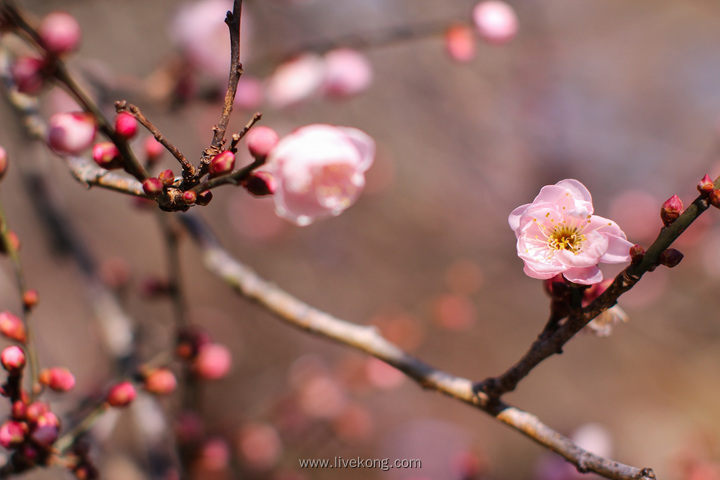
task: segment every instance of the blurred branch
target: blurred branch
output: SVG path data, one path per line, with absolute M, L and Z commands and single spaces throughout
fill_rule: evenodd
M 515 389 L 520 381 L 545 359 L 555 354 L 562 353 L 562 347 L 577 333 L 598 315 L 616 304 L 619 297 L 634 286 L 644 274 L 655 269 L 660 263 L 661 254 L 709 207 L 707 198 L 700 194 L 672 224 L 662 229 L 653 243 L 647 250 L 640 262 L 630 265 L 618 274 L 608 288 L 596 299 L 585 307 L 572 309 L 567 320 L 549 335 L 544 331 L 520 360 L 500 376 L 489 378 L 476 384 L 475 389 L 483 392 L 494 398 L 498 398 L 502 395 Z M 714 181 L 714 188 L 720 188 L 720 177 Z
M 621 464 L 586 451 L 542 422 L 532 414 L 515 408 L 474 389 L 470 380 L 452 375 L 435 368 L 408 354 L 381 336 L 374 327 L 357 325 L 337 318 L 310 306 L 257 275 L 254 271 L 231 256 L 222 246 L 206 224 L 195 215 L 181 213 L 180 218 L 202 250 L 205 264 L 210 271 L 234 289 L 239 294 L 257 303 L 285 322 L 297 328 L 337 342 L 373 356 L 400 370 L 425 388 L 435 390 L 473 406 L 491 415 L 545 447 L 559 454 L 572 463 L 582 472 L 594 472 L 611 479 L 627 480 L 634 479 L 650 480 L 656 478 L 651 468 L 640 469 Z

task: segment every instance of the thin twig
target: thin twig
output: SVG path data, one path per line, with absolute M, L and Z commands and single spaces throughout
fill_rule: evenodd
M 470 380 L 454 376 L 435 368 L 408 354 L 382 337 L 374 327 L 357 325 L 337 318 L 312 307 L 258 276 L 255 272 L 231 256 L 222 246 L 203 221 L 194 215 L 186 214 L 179 217 L 202 250 L 206 267 L 241 295 L 259 304 L 285 322 L 297 328 L 334 341 L 371 355 L 402 371 L 424 388 L 432 389 L 473 406 L 491 415 L 545 447 L 561 455 L 583 472 L 595 472 L 608 478 L 621 480 L 642 479 L 647 480 L 654 479 L 655 475 L 650 468 L 641 469 L 621 464 L 586 451 L 552 429 L 530 413 L 515 408 L 475 390 Z

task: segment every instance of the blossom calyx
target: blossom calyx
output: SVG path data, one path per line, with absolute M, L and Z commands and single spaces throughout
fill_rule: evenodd
M 622 263 L 630 260 L 629 250 L 632 245 L 617 224 L 611 220 L 593 214 L 592 198 L 585 186 L 577 180 L 568 179 L 543 187 L 533 202 L 519 207 L 511 212 L 508 221 L 517 238 L 517 253 L 524 263 L 524 271 L 530 278 L 549 279 L 561 273 L 569 282 L 588 285 L 602 281 L 603 277 L 598 267 L 598 263 Z
M 697 189 L 703 196 L 707 196 L 711 194 L 714 189 L 714 184 L 711 178 L 706 174 L 700 181 L 697 185 Z
M 683 208 L 683 203 L 677 195 L 674 195 L 665 201 L 662 205 L 660 213 L 662 221 L 665 227 L 669 226 L 679 217 L 682 212 Z

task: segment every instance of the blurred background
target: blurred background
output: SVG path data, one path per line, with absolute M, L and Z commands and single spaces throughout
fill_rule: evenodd
M 520 358 L 545 324 L 549 303 L 540 281 L 525 277 L 506 218 L 515 207 L 531 201 L 542 186 L 566 178 L 578 178 L 593 194 L 596 213 L 616 220 L 632 242 L 649 246 L 660 228 L 659 205 L 675 193 L 689 205 L 703 174 L 720 175 L 718 132 L 720 105 L 720 4 L 711 0 L 631 2 L 620 0 L 521 0 L 510 2 L 519 20 L 517 37 L 499 45 L 478 38 L 475 58 L 463 64 L 449 58 L 441 32 L 363 49 L 372 67 L 373 83 L 361 95 L 340 99 L 317 95 L 288 106 L 266 102 L 236 107 L 229 132 L 241 129 L 255 110 L 264 112 L 262 122 L 283 134 L 312 122 L 359 127 L 378 141 L 378 155 L 360 200 L 341 216 L 300 229 L 274 216 L 271 199 L 254 198 L 241 188 L 221 187 L 208 207 L 199 209 L 234 256 L 300 299 L 345 320 L 378 326 L 388 338 L 437 368 L 475 381 L 499 374 Z M 380 362 L 287 326 L 235 294 L 203 268 L 200 254 L 188 237 L 182 244 L 183 286 L 190 292 L 190 318 L 232 349 L 235 364 L 229 377 L 201 386 L 206 437 L 211 446 L 197 465 L 198 477 L 284 479 L 337 478 L 335 470 L 299 469 L 298 458 L 421 459 L 422 469 L 346 469 L 341 476 L 351 479 L 574 479 L 561 460 L 488 416 L 416 385 Z M 720 326 L 716 312 L 720 274 L 720 229 L 717 212 L 709 210 L 677 243 L 686 258 L 672 271 L 660 267 L 619 301 L 630 319 L 604 338 L 580 334 L 559 355 L 544 362 L 506 400 L 567 435 L 575 435 L 594 451 L 637 467 L 652 466 L 660 478 L 720 479 Z M 205 64 L 188 74 L 181 101 L 166 102 L 163 71 L 189 55 L 181 38 L 202 15 L 176 20 L 186 1 L 26 0 L 18 3 L 39 17 L 58 8 L 74 14 L 83 28 L 83 43 L 69 64 L 92 92 L 107 93 L 107 112 L 119 97 L 134 103 L 190 158 L 197 158 L 212 138 L 211 128 L 219 117 L 224 82 Z M 12 228 L 20 236 L 28 283 L 41 293 L 35 316 L 41 363 L 68 366 L 79 380 L 73 393 L 49 398 L 68 408 L 107 380 L 111 367 L 85 299 L 85 288 L 72 261 L 54 251 L 12 164 L 22 162 L 31 149 L 19 139 L 15 117 L 4 103 L 0 143 L 10 152 L 11 170 L 2 185 L 1 198 Z M 369 39 L 385 31 L 469 21 L 474 2 L 411 0 L 245 0 L 242 57 L 246 74 L 264 85 L 280 61 L 310 45 L 323 46 L 353 34 Z M 155 215 L 122 195 L 77 185 L 60 161 L 48 155 L 38 160 L 53 179 L 58 203 L 66 207 L 92 251 L 107 265 L 126 265 L 131 277 L 123 297 L 148 355 L 173 344 L 172 313 L 169 302 L 141 296 L 146 279 L 164 275 L 166 259 Z M 115 435 L 96 456 L 104 478 L 146 478 L 142 445 L 128 432 Z M 10 265 L 3 263 L 0 296 L 2 309 L 18 309 Z M 56 91 L 44 93 L 48 113 L 68 103 Z M 226 453 L 233 457 L 232 469 L 215 460 Z M 167 155 L 162 168 L 178 168 Z M 64 475 L 53 470 L 28 477 Z

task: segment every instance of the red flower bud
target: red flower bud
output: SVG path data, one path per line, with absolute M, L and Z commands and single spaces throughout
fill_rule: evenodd
M 175 176 L 172 170 L 169 169 L 161 171 L 157 178 L 166 186 L 172 186 L 175 180 Z
M 193 191 L 185 191 L 187 192 L 183 192 L 182 196 L 183 202 L 189 205 L 195 204 L 197 200 L 197 194 Z
M 157 368 L 151 370 L 144 374 L 144 389 L 150 393 L 161 395 L 166 395 L 174 392 L 177 386 L 177 381 L 173 372 L 166 368 Z
M 136 397 L 136 390 L 130 381 L 125 381 L 117 384 L 110 388 L 105 399 L 109 405 L 115 407 L 124 407 L 129 405 Z
M 659 261 L 660 264 L 669 267 L 667 268 L 672 268 L 678 265 L 684 256 L 682 253 L 675 249 L 669 248 L 664 251 L 660 254 Z
M 636 244 L 631 247 L 629 253 L 631 257 L 631 264 L 637 264 L 641 263 L 644 257 L 645 253 L 645 248 L 640 245 Z
M 19 92 L 32 95 L 38 93 L 42 88 L 44 84 L 45 78 L 43 71 L 45 64 L 42 59 L 33 57 L 24 56 L 18 58 L 11 67 L 11 74 L 14 82 Z
M 117 114 L 115 121 L 115 129 L 117 134 L 125 139 L 129 139 L 135 136 L 137 132 L 138 128 L 137 120 L 131 114 L 124 112 Z
M 0 312 L 0 333 L 10 339 L 22 343 L 26 342 L 26 331 L 23 322 L 16 316 L 8 312 Z
M 28 422 L 33 423 L 37 421 L 40 417 L 50 410 L 49 405 L 44 402 L 38 401 L 34 402 L 27 406 L 25 413 L 25 417 Z
M 274 178 L 270 173 L 262 171 L 255 171 L 242 182 L 243 187 L 245 187 L 250 194 L 257 196 L 273 195 L 276 189 L 276 182 Z
M 26 418 L 27 405 L 22 401 L 18 400 L 13 403 L 11 409 L 11 418 L 15 420 L 22 420 Z
M 47 386 L 54 391 L 63 392 L 71 390 L 75 384 L 75 377 L 67 368 L 61 367 L 53 367 L 51 368 L 41 370 L 38 377 L 38 381 L 42 384 Z
M 11 248 L 15 251 L 19 251 L 21 243 L 16 233 L 12 231 L 8 231 L 7 238 L 10 244 Z M 0 241 L 0 253 L 4 254 L 8 253 L 4 242 Z
M 713 189 L 710 193 L 708 197 L 708 199 L 709 203 L 717 208 L 720 208 L 720 190 L 716 189 Z
M 147 137 L 143 144 L 145 155 L 146 161 L 150 164 L 156 163 L 162 155 L 165 150 L 165 147 L 153 137 Z
M 279 141 L 279 137 L 276 131 L 271 128 L 262 125 L 252 128 L 247 134 L 247 146 L 252 156 L 256 158 L 262 158 L 266 157 Z
M 39 300 L 39 296 L 37 290 L 33 289 L 29 289 L 24 292 L 22 297 L 24 308 L 29 311 L 36 306 Z
M 105 142 L 101 142 L 94 145 L 92 151 L 93 160 L 101 167 L 107 170 L 121 168 L 122 166 L 122 162 L 119 150 L 112 142 L 107 141 Z
M 209 167 L 209 173 L 211 177 L 222 175 L 230 172 L 233 170 L 235 163 L 235 155 L 230 151 L 224 151 L 214 157 L 210 162 Z
M 163 192 L 164 186 L 161 180 L 155 177 L 151 177 L 146 179 L 142 182 L 143 189 L 146 194 L 151 197 L 157 197 Z
M 7 449 L 11 449 L 17 447 L 23 443 L 28 429 L 26 423 L 11 420 L 4 423 L 0 426 L 0 445 Z
M 216 380 L 225 376 L 230 370 L 232 363 L 232 355 L 229 349 L 225 346 L 220 344 L 214 343 L 201 347 L 192 365 L 192 370 L 198 377 L 208 380 Z
M 20 374 L 26 363 L 26 358 L 25 354 L 21 348 L 17 346 L 9 346 L 2 350 L 0 354 L 0 361 L 2 364 L 3 368 L 11 374 Z
M 714 189 L 714 184 L 710 177 L 706 174 L 700 181 L 697 186 L 698 191 L 704 196 L 709 195 Z
M 76 19 L 70 14 L 63 12 L 54 12 L 49 14 L 43 19 L 38 28 L 38 34 L 42 44 L 48 52 L 58 55 L 70 52 L 76 48 L 80 42 L 81 32 L 80 27 Z
M 31 428 L 31 432 L 30 436 L 35 443 L 43 447 L 49 447 L 58 439 L 60 424 L 59 420 L 55 414 L 49 411 L 47 411 L 37 418 Z
M 672 224 L 680 215 L 683 209 L 683 203 L 677 195 L 674 195 L 663 203 L 660 212 L 663 223 L 666 227 Z

